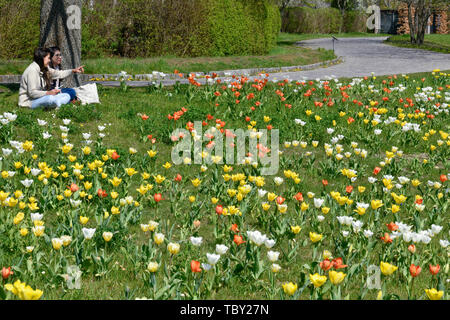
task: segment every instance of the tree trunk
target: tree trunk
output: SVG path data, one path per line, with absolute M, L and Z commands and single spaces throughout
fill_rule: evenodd
M 425 35 L 426 29 L 428 26 L 428 22 L 429 18 L 431 15 L 431 10 L 429 5 L 426 4 L 424 0 L 420 0 L 417 7 L 418 16 L 418 20 L 417 39 L 417 43 L 418 45 L 422 45 L 424 41 L 424 37 Z
M 415 38 L 416 32 L 415 24 L 417 20 L 416 18 L 414 22 L 413 20 L 412 9 L 412 3 L 410 2 L 406 5 L 408 5 L 408 20 L 410 35 L 410 39 L 411 43 L 415 44 L 416 42 L 416 36 Z M 417 9 L 415 12 L 415 16 L 417 13 Z
M 62 56 L 62 69 L 72 69 L 80 66 L 81 62 L 81 16 L 82 0 L 41 0 L 40 23 L 40 47 L 47 47 L 56 46 L 60 47 Z M 66 78 L 64 82 L 67 87 L 81 86 L 81 82 L 76 74 Z

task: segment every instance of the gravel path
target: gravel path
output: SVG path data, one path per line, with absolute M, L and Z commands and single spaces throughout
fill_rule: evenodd
M 401 74 L 432 71 L 433 69 L 450 70 L 450 54 L 440 53 L 418 49 L 404 48 L 384 44 L 383 42 L 388 37 L 376 37 L 374 38 L 341 38 L 335 41 L 335 55 L 344 57 L 344 63 L 329 67 L 306 71 L 272 74 L 272 77 L 280 79 L 287 77 L 293 80 L 301 79 L 303 77 L 310 79 L 322 78 L 333 75 L 339 78 L 344 77 L 350 78 L 368 76 L 372 71 L 376 75 Z M 298 45 L 315 49 L 319 48 L 332 49 L 332 40 L 331 39 L 317 39 L 301 41 Z
M 324 79 L 330 76 L 352 78 L 357 77 L 370 76 L 372 72 L 376 75 L 402 74 L 420 72 L 429 72 L 435 69 L 446 70 L 450 70 L 450 54 L 440 53 L 418 49 L 396 47 L 382 43 L 388 37 L 371 37 L 369 38 L 339 38 L 335 43 L 335 55 L 343 58 L 344 62 L 327 67 L 320 67 L 312 70 L 277 72 L 269 72 L 269 80 L 281 80 L 285 79 L 296 80 L 304 80 Z M 333 48 L 333 43 L 331 38 L 307 40 L 298 42 L 298 45 L 314 49 L 323 48 L 330 50 Z M 126 83 L 132 87 L 139 87 L 152 85 L 152 81 L 130 81 Z M 228 70 L 227 74 L 258 74 L 256 70 L 246 69 L 248 70 Z M 94 81 L 107 86 L 120 86 L 120 82 L 116 81 Z M 172 79 L 158 79 L 157 83 L 162 82 L 163 85 L 173 85 L 176 81 Z M 231 80 L 229 76 L 218 77 L 224 81 Z M 196 80 L 204 85 L 205 78 L 200 77 Z M 188 79 L 177 79 L 181 83 L 188 83 Z M 19 82 L 20 77 L 19 75 L 14 82 Z

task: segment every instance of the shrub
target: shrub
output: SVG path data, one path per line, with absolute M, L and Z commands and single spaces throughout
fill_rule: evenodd
M 338 9 L 334 8 L 326 8 L 314 9 L 306 7 L 296 7 L 287 9 L 286 19 L 283 22 L 283 31 L 291 33 L 338 33 L 339 31 L 346 32 L 363 32 L 367 30 L 365 25 L 367 17 L 365 14 L 358 11 L 348 11 L 343 19 Z
M 368 17 L 367 14 L 362 11 L 347 11 L 344 17 L 343 26 L 343 32 L 366 32 L 367 30 L 366 22 Z
M 82 9 L 82 57 L 87 58 L 117 55 L 129 57 L 142 57 L 168 55 L 184 56 L 262 54 L 267 53 L 276 43 L 276 38 L 281 26 L 281 20 L 278 8 L 271 0 L 122 0 L 113 7 L 114 0 L 95 0 L 93 8 L 84 5 Z M 30 58 L 39 41 L 40 0 L 0 0 L 0 58 Z
M 0 0 L 0 59 L 8 59 L 20 57 L 32 60 L 34 49 L 39 43 L 40 23 L 40 0 Z

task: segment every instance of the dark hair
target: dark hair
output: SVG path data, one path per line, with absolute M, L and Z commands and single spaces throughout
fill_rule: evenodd
M 54 46 L 47 49 L 50 51 L 50 58 L 52 59 L 56 52 L 59 51 L 61 52 L 60 48 L 58 46 Z
M 40 48 L 36 48 L 35 53 L 34 51 L 34 56 L 33 60 L 39 65 L 41 72 L 43 72 L 43 76 L 46 83 L 46 87 L 45 89 L 49 90 L 51 86 L 51 77 L 48 68 L 44 66 L 44 58 L 48 55 L 50 54 L 50 50 L 47 48 L 38 47 Z

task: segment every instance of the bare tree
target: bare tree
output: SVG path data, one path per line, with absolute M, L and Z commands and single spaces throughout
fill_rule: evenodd
M 411 43 L 415 44 L 422 45 L 424 41 L 424 38 L 429 19 L 433 13 L 433 11 L 444 8 L 448 8 L 448 0 L 400 0 L 407 5 L 408 11 L 408 22 L 410 30 L 410 39 Z
M 81 16 L 82 0 L 41 0 L 40 21 L 40 46 L 45 47 L 57 46 L 61 48 L 61 53 L 63 57 L 62 64 L 62 69 L 72 69 L 80 66 L 81 58 Z M 77 86 L 81 85 L 80 81 L 77 74 L 67 78 L 66 83 L 69 86 Z

